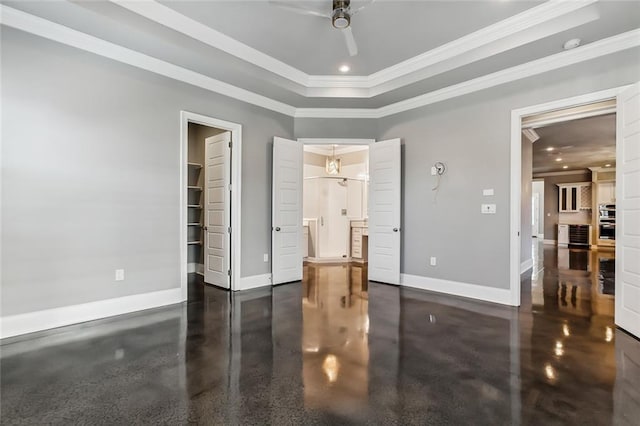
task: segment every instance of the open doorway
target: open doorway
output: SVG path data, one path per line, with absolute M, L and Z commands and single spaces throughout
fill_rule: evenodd
M 523 227 L 522 254 L 524 262 L 530 259 L 533 271 L 530 282 L 533 307 L 559 311 L 570 316 L 587 318 L 601 322 L 603 333 L 614 328 L 615 284 L 615 232 L 609 234 L 608 229 L 615 228 L 615 177 L 616 155 L 616 100 L 606 100 L 585 105 L 537 114 L 523 118 L 523 171 L 530 170 L 531 174 L 523 175 L 523 187 L 531 184 L 532 191 L 528 207 L 523 193 L 523 216 L 530 212 L 528 219 L 534 226 L 530 233 Z M 535 235 L 542 228 L 547 244 Z M 540 214 L 540 203 L 544 204 L 544 214 Z
M 324 288 L 324 292 L 328 291 L 325 287 L 332 284 L 325 279 L 334 276 L 332 281 L 339 277 L 342 284 L 330 292 L 340 293 L 345 301 L 343 308 L 351 308 L 354 297 L 359 300 L 366 295 L 368 284 L 368 198 L 369 176 L 369 145 L 342 145 L 330 144 L 322 145 L 304 144 L 303 164 L 303 285 L 310 288 L 316 285 Z
M 518 271 L 519 261 L 529 242 L 524 234 L 529 226 L 521 227 L 520 215 L 528 211 L 522 207 L 528 198 L 520 196 L 527 186 L 524 169 L 528 163 L 522 161 L 532 146 L 541 141 L 544 126 L 593 118 L 615 122 L 615 159 L 598 166 L 590 167 L 583 173 L 591 179 L 557 182 L 557 213 L 545 202 L 545 221 L 554 214 L 570 213 L 588 217 L 585 223 L 557 223 L 554 242 L 557 249 L 579 245 L 599 257 L 586 265 L 579 265 L 583 259 L 567 251 L 554 256 L 556 268 L 568 264 L 570 269 L 591 272 L 591 266 L 600 270 L 595 275 L 598 283 L 590 289 L 598 293 L 590 295 L 578 286 L 559 286 L 560 306 L 575 306 L 578 313 L 588 304 L 592 310 L 603 312 L 605 308 L 611 308 L 611 302 L 597 307 L 604 294 L 614 299 L 612 316 L 607 327 L 616 326 L 635 336 L 640 336 L 640 281 L 640 241 L 637 237 L 640 226 L 640 104 L 640 82 L 624 87 L 616 88 L 512 111 L 511 164 L 512 176 L 511 231 L 511 287 L 514 304 L 519 304 L 521 283 Z M 563 163 L 570 155 L 558 155 L 557 147 L 538 145 L 549 155 L 554 156 L 553 163 Z M 533 122 L 539 127 L 528 141 L 523 141 L 523 127 L 534 127 Z M 567 284 L 576 281 L 584 272 L 566 275 Z M 572 174 L 569 164 L 565 164 L 556 174 Z M 545 300 L 558 298 L 555 292 L 542 292 Z M 599 140 L 590 150 L 596 154 L 603 143 Z M 560 148 L 569 151 L 574 143 Z M 588 301 L 578 308 L 580 299 Z M 591 135 L 587 133 L 581 137 L 587 140 Z M 552 200 L 546 192 L 546 201 Z M 545 270 L 544 275 L 554 275 Z M 555 279 L 562 279 L 558 272 Z M 611 115 L 615 110 L 615 120 Z
M 300 139 L 296 141 L 274 136 L 272 195 L 272 285 L 302 281 L 303 277 L 303 260 L 335 262 L 349 262 L 356 260 L 367 265 L 369 280 L 398 285 L 400 281 L 401 203 L 401 148 L 400 139 L 377 141 L 362 139 Z M 314 185 L 327 191 L 326 197 L 318 195 L 315 201 L 318 205 L 317 211 L 308 211 L 305 219 L 303 200 L 305 147 L 307 145 L 321 145 L 315 148 L 324 150 L 315 161 L 322 175 L 307 174 L 307 186 Z M 352 164 L 344 163 L 346 168 L 353 169 L 354 175 L 344 175 L 342 159 L 338 154 L 340 148 L 352 150 L 343 154 L 356 157 L 368 151 L 368 162 L 358 160 Z M 339 199 L 343 200 L 334 209 L 329 204 Z M 330 221 L 337 235 L 329 230 Z M 323 224 L 327 228 L 324 236 L 321 228 Z M 358 145 L 348 149 L 344 145 Z M 346 197 L 350 192 L 354 196 Z M 354 204 L 348 207 L 347 202 Z
M 303 259 L 311 263 L 343 263 L 354 262 L 366 264 L 368 260 L 368 150 L 368 145 L 304 145 L 303 180 Z
M 191 301 L 200 300 L 204 293 L 204 285 L 212 285 L 226 289 L 234 290 L 238 288 L 237 279 L 240 275 L 240 179 L 241 125 L 182 111 L 181 162 L 181 218 L 180 222 L 181 238 L 181 283 L 183 299 Z

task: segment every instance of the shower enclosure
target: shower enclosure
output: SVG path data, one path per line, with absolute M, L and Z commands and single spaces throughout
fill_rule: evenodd
M 303 190 L 304 195 L 303 206 L 306 230 L 308 256 L 309 260 L 332 262 L 349 259 L 350 228 L 350 221 L 367 219 L 367 189 L 368 183 L 363 179 L 328 176 L 322 177 L 308 177 L 304 179 Z

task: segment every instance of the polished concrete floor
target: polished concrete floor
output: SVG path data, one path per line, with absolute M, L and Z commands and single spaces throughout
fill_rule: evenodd
M 534 272 L 523 277 L 523 307 L 517 309 L 369 282 L 366 267 L 355 265 L 305 265 L 305 282 L 234 294 L 192 283 L 189 303 L 60 329 L 3 344 L 2 349 L 1 424 L 207 424 L 291 424 L 578 425 L 637 425 L 640 418 L 640 343 L 613 326 L 612 296 L 599 290 L 595 280 L 597 256 L 590 252 L 571 254 L 568 263 L 563 252 L 551 247 L 540 247 Z

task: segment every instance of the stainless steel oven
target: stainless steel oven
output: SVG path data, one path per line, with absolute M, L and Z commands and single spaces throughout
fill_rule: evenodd
M 615 240 L 615 233 L 616 227 L 615 223 L 603 223 L 601 222 L 599 226 L 599 238 L 602 239 L 611 240 Z

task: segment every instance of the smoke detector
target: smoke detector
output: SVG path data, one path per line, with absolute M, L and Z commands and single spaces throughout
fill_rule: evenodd
M 573 38 L 575 39 L 571 39 L 565 42 L 563 46 L 564 50 L 570 50 L 580 46 L 581 42 L 581 39 L 577 38 Z

